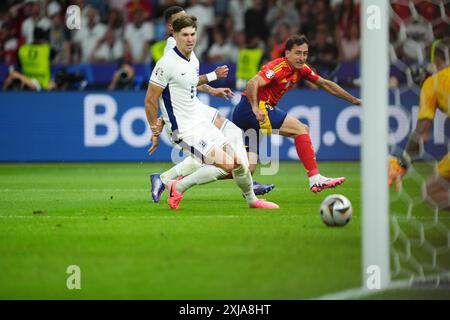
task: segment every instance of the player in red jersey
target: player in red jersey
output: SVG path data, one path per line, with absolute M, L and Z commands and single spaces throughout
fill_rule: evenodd
M 334 82 L 322 78 L 306 65 L 308 54 L 309 43 L 306 37 L 295 35 L 286 41 L 285 52 L 285 57 L 273 60 L 268 63 L 249 81 L 240 101 L 233 111 L 232 120 L 236 125 L 245 131 L 249 129 L 259 130 L 264 134 L 272 134 L 272 129 L 277 129 L 280 135 L 294 138 L 297 153 L 308 173 L 310 184 L 310 191 L 319 192 L 325 189 L 334 187 L 343 183 L 346 178 L 328 178 L 321 175 L 317 167 L 315 153 L 310 137 L 308 127 L 296 118 L 275 107 L 283 95 L 289 90 L 301 79 L 309 80 L 324 90 L 355 105 L 361 105 L 361 100 L 351 95 Z M 255 170 L 255 162 L 257 150 L 249 146 L 249 155 L 252 165 L 251 170 Z

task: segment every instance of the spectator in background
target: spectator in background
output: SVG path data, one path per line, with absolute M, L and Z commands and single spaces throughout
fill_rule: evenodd
M 266 24 L 268 26 L 272 29 L 272 32 L 277 32 L 282 24 L 286 25 L 287 23 L 289 29 L 291 29 L 299 26 L 300 22 L 300 18 L 296 9 L 294 1 L 286 0 L 277 0 L 274 6 L 269 9 L 265 18 Z
M 278 28 L 276 32 L 275 41 L 272 48 L 270 56 L 271 56 L 271 60 L 279 58 L 283 56 L 285 50 L 285 46 L 286 42 L 292 35 L 290 24 L 284 22 L 280 24 L 278 24 Z
M 124 57 L 124 44 L 122 38 L 116 38 L 112 29 L 108 29 L 105 34 L 103 38 L 99 40 L 91 54 L 90 61 L 94 63 L 113 63 L 118 61 Z
M 436 23 L 438 18 L 434 18 L 433 28 L 433 32 L 435 39 L 439 39 L 450 36 L 450 22 L 447 17 L 450 17 L 450 4 L 448 1 L 447 4 L 441 9 L 444 14 L 447 18 L 445 19 L 441 19 L 440 22 Z M 426 2 L 420 4 L 421 8 L 419 8 L 420 14 L 424 16 L 428 21 L 433 21 L 431 17 L 442 16 L 440 10 L 436 10 L 435 3 L 424 3 Z M 433 6 L 433 9 L 429 8 Z M 425 12 L 421 10 L 427 10 Z
M 318 0 L 314 2 L 313 3 L 313 7 L 311 13 L 314 26 L 322 25 L 326 25 L 327 30 L 334 30 L 336 26 L 335 25 L 335 19 L 331 8 L 328 1 L 326 0 Z
M 20 47 L 19 52 L 19 57 L 22 73 L 19 72 L 11 68 L 8 75 L 4 83 L 3 89 L 6 90 L 16 87 L 23 89 L 35 91 L 46 90 L 52 90 L 55 86 L 54 82 L 51 80 L 50 63 L 52 54 L 50 46 L 48 42 L 47 33 L 45 30 L 35 27 L 33 37 L 34 41 L 33 44 L 25 44 Z
M 402 57 L 404 59 L 408 59 L 420 62 L 421 63 L 425 61 L 426 57 L 426 46 L 432 42 L 434 38 L 432 24 L 425 20 L 418 17 L 407 24 L 403 24 L 400 26 L 399 35 L 398 39 L 399 39 Z
M 235 56 L 233 60 L 237 62 L 237 58 L 239 51 L 244 49 L 247 47 L 247 43 L 244 30 L 239 32 L 234 32 L 233 35 L 233 46 L 235 50 Z
M 236 34 L 236 42 L 239 48 L 238 53 L 236 68 L 236 88 L 239 90 L 245 90 L 248 80 L 250 80 L 259 69 L 261 64 L 262 59 L 264 54 L 264 50 L 259 46 L 261 40 L 256 36 L 246 43 L 245 33 L 241 32 L 243 33 Z
M 25 11 L 28 11 L 31 15 L 22 22 L 21 30 L 22 42 L 29 44 L 33 43 L 33 39 L 34 31 L 35 27 L 39 27 L 41 29 L 45 31 L 49 30 L 51 26 L 51 22 L 49 18 L 45 16 L 45 12 L 41 12 L 41 8 L 39 0 L 26 0 L 25 2 L 26 6 Z
M 32 6 L 28 5 L 24 3 L 17 3 L 7 8 L 2 19 L 4 23 L 8 25 L 8 33 L 9 37 L 17 39 L 17 49 L 18 49 L 21 36 L 21 32 L 23 21 L 31 15 Z M 23 38 L 22 41 L 23 43 Z
M 298 12 L 299 10 L 300 24 L 299 29 L 301 34 L 305 34 L 307 38 L 312 39 L 315 26 L 315 22 L 312 16 L 312 12 L 310 3 L 308 2 L 303 2 L 299 5 Z
M 335 44 L 328 38 L 329 32 L 326 25 L 323 24 L 318 26 L 316 32 L 314 41 L 312 46 L 313 50 L 311 54 L 311 63 L 318 67 L 322 73 L 326 73 L 332 71 L 337 65 L 338 54 L 338 50 Z
M 0 23 L 0 63 L 5 63 L 9 65 L 13 65 L 17 63 L 17 52 L 19 45 L 18 38 L 14 28 L 12 26 L 12 22 L 9 16 L 5 15 L 2 19 Z
M 339 44 L 339 52 L 340 52 L 339 56 L 340 60 L 347 61 L 355 60 L 359 59 L 360 55 L 360 38 L 359 27 L 358 23 L 354 22 L 350 27 L 348 37 L 343 36 L 340 32 L 340 29 L 337 29 L 337 33 L 336 38 Z
M 206 52 L 208 47 L 209 35 L 210 28 L 214 27 L 214 23 L 215 19 L 214 12 L 213 0 L 191 0 L 191 6 L 185 9 L 187 14 L 197 17 L 197 41 L 196 45 L 195 52 L 198 58 L 201 59 Z
M 119 37 L 123 37 L 124 33 L 124 17 L 122 13 L 123 12 L 116 8 L 112 8 L 108 13 L 107 20 L 107 27 L 113 31 L 114 35 L 118 40 Z
M 149 62 L 150 58 L 149 45 L 154 36 L 154 28 L 152 23 L 145 20 L 145 13 L 139 10 L 136 10 L 133 15 L 133 22 L 127 24 L 124 37 L 127 44 L 127 50 L 131 54 L 132 63 L 140 63 Z
M 66 28 L 65 24 L 61 15 L 61 9 L 60 5 L 56 2 L 51 2 L 47 7 L 47 13 L 51 21 L 51 26 L 49 34 L 50 40 L 50 44 L 51 48 L 55 51 L 55 55 L 52 60 L 52 63 L 62 64 L 66 64 L 70 63 L 70 55 L 71 43 L 70 45 L 71 36 L 70 31 Z
M 220 16 L 224 15 L 228 13 L 228 8 L 229 0 L 213 0 L 214 10 L 216 16 Z
M 226 14 L 222 16 L 223 20 L 222 18 L 220 25 L 219 23 L 219 27 L 229 35 L 228 37 L 229 39 L 232 34 L 232 32 L 229 32 L 233 30 L 235 22 L 234 23 L 234 19 L 231 15 L 227 14 Z
M 133 66 L 128 63 L 129 62 L 124 61 L 120 61 L 119 64 L 119 69 L 115 71 L 115 72 L 111 81 L 111 82 L 108 87 L 108 90 L 112 91 L 113 90 L 126 90 L 132 88 L 132 87 L 134 83 L 135 72 Z
M 128 21 L 130 22 L 134 21 L 133 19 L 135 11 L 141 11 L 143 14 L 143 18 L 144 20 L 148 20 L 152 18 L 152 14 L 153 10 L 152 6 L 151 1 L 147 0 L 130 0 L 126 3 L 125 7 L 128 14 Z
M 265 41 L 268 36 L 268 29 L 265 23 L 266 12 L 266 8 L 265 8 L 262 0 L 253 0 L 253 6 L 245 12 L 245 30 L 247 39 L 251 39 L 256 36 Z
M 276 35 L 270 35 L 265 43 L 264 50 L 264 61 L 268 61 L 271 60 L 272 52 L 277 44 L 277 39 Z
M 350 34 L 350 29 L 353 23 L 359 23 L 359 5 L 355 5 L 354 0 L 343 0 L 342 4 L 338 8 L 338 18 L 337 22 L 340 33 L 345 38 L 349 38 Z
M 106 31 L 106 26 L 99 22 L 99 17 L 96 9 L 92 7 L 85 7 L 87 20 L 86 25 L 79 30 L 77 30 L 73 39 L 74 43 L 78 46 L 78 50 L 81 51 L 80 62 L 85 63 L 89 62 L 92 52 L 95 47 L 97 43 L 104 35 Z
M 109 4 L 109 0 L 82 0 L 85 6 L 90 6 L 95 8 L 102 22 L 104 22 L 106 19 L 108 12 L 110 8 Z
M 109 4 L 110 8 L 120 10 L 118 11 L 124 12 L 126 9 L 126 5 L 129 0 L 109 0 Z
M 244 31 L 245 25 L 245 13 L 252 5 L 252 0 L 230 0 L 229 3 L 229 7 L 228 11 L 231 17 L 233 17 L 234 21 L 233 29 L 235 32 L 239 32 Z
M 224 30 L 217 28 L 213 30 L 213 44 L 208 51 L 207 56 L 207 61 L 215 63 L 235 62 L 234 57 L 235 53 L 235 49 L 233 45 L 226 39 L 226 35 Z

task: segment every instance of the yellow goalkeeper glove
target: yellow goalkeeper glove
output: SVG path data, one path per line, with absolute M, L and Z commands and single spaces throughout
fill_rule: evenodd
M 402 179 L 405 174 L 406 174 L 408 167 L 402 163 L 399 159 L 399 158 L 392 156 L 390 156 L 389 161 L 388 183 L 389 187 L 391 187 L 395 180 L 396 186 L 396 191 L 398 192 L 401 190 L 402 186 Z

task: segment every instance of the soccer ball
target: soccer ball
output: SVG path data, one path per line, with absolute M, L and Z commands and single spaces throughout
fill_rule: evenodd
M 351 203 L 348 198 L 342 195 L 338 194 L 333 194 L 326 197 L 322 203 L 320 207 L 320 215 L 324 223 L 329 226 L 344 226 L 351 220 L 352 214 L 352 207 Z

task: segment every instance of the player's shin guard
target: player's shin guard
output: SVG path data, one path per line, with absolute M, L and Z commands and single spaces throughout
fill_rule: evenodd
M 215 181 L 221 177 L 226 175 L 228 173 L 221 169 L 212 165 L 206 165 L 201 167 L 197 170 L 183 179 L 177 184 L 176 189 L 179 192 L 183 193 L 194 185 L 198 185 L 205 184 Z
M 251 174 L 247 167 L 241 165 L 232 171 L 233 177 L 235 181 L 238 186 L 242 191 L 248 204 L 250 205 L 256 201 L 258 200 L 255 195 L 253 189 L 253 182 Z
M 297 153 L 303 164 L 308 173 L 309 177 L 313 176 L 319 173 L 319 171 L 317 167 L 316 158 L 314 150 L 309 134 L 302 134 L 295 137 L 295 144 Z
M 180 176 L 187 176 L 191 174 L 197 170 L 202 166 L 201 162 L 196 159 L 192 157 L 188 156 L 181 162 L 175 165 L 175 166 L 164 172 L 160 175 L 160 179 L 162 180 L 164 184 L 167 184 L 170 180 L 174 180 L 178 178 Z

